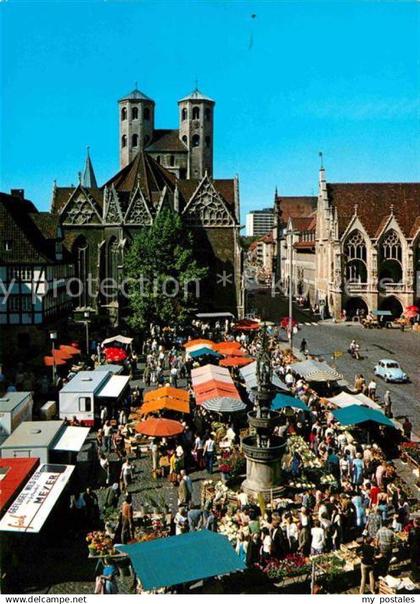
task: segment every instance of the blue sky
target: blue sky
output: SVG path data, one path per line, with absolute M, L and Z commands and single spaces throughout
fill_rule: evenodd
M 316 193 L 319 149 L 323 151 L 328 180 L 337 182 L 418 180 L 419 152 L 419 32 L 419 5 L 413 2 L 311 1 L 302 2 L 262 1 L 112 1 L 46 2 L 9 0 L 0 4 L 1 34 L 1 191 L 22 187 L 40 209 L 48 209 L 53 179 L 63 186 L 77 182 L 77 173 L 83 166 L 86 145 L 90 145 L 97 178 L 101 184 L 118 170 L 118 128 L 116 100 L 133 88 L 134 83 L 157 103 L 156 127 L 177 127 L 177 100 L 193 89 L 197 77 L 200 90 L 217 101 L 215 119 L 215 176 L 227 178 L 239 174 L 242 212 L 271 205 L 275 186 L 285 195 Z

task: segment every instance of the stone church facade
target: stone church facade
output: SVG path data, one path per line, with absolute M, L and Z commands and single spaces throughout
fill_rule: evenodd
M 391 311 L 394 316 L 400 316 L 405 307 L 420 303 L 420 183 L 327 183 L 325 171 L 322 167 L 320 173 L 316 220 L 315 251 L 315 288 L 318 303 L 325 304 L 330 314 L 338 319 L 343 309 L 350 318 L 359 310 L 370 311 L 378 309 Z
M 209 275 L 201 285 L 197 308 L 202 311 L 229 311 L 240 315 L 242 311 L 241 294 L 241 272 L 239 238 L 240 219 L 238 179 L 214 179 L 212 175 L 213 163 L 213 113 L 215 103 L 196 90 L 179 102 L 180 126 L 178 130 L 154 130 L 155 105 L 152 100 L 137 89 L 119 101 L 120 142 L 119 146 L 121 170 L 102 186 L 98 186 L 92 164 L 88 153 L 85 169 L 78 185 L 70 187 L 54 187 L 51 211 L 59 216 L 64 235 L 64 244 L 74 256 L 77 277 L 84 287 L 77 287 L 77 306 L 79 310 L 90 308 L 107 317 L 116 325 L 122 318 L 126 303 L 118 290 L 108 285 L 122 282 L 124 256 L 135 235 L 142 229 L 150 227 L 160 212 L 166 209 L 179 213 L 182 219 L 192 232 L 197 260 L 210 268 Z

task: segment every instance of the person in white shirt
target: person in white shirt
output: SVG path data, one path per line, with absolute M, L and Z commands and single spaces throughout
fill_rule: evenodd
M 272 540 L 269 529 L 267 527 L 263 527 L 261 533 L 262 540 L 261 553 L 261 557 L 263 561 L 267 561 L 270 559 L 272 552 Z
M 127 458 L 122 465 L 120 478 L 122 482 L 125 489 L 127 490 L 129 485 L 132 481 L 132 478 L 133 466 L 129 460 L 128 458 Z
M 286 517 L 286 535 L 288 540 L 290 552 L 293 553 L 297 551 L 299 533 L 298 528 L 291 515 L 289 513 Z
M 248 505 L 249 501 L 249 499 L 248 495 L 244 492 L 240 492 L 237 496 L 237 498 L 240 504 L 241 508 L 243 508 Z
M 325 534 L 324 529 L 320 525 L 320 521 L 315 519 L 314 526 L 311 530 L 311 554 L 314 555 L 322 554 L 324 549 L 325 541 Z
M 214 456 L 215 450 L 215 442 L 210 434 L 208 436 L 204 445 L 204 458 L 206 462 L 207 471 L 211 474 L 213 473 Z

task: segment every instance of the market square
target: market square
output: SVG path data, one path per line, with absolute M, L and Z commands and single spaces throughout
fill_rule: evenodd
M 4 85 L 6 153 L 0 195 L 0 594 L 94 595 L 327 595 L 417 597 L 420 584 L 420 184 L 411 152 L 418 119 L 415 106 L 416 6 L 349 2 L 340 9 L 332 3 L 256 2 L 252 9 L 244 2 L 59 3 L 34 6 L 10 2 L 0 8 L 6 31 L 4 60 L 11 86 Z M 329 42 L 316 36 L 316 26 L 329 22 L 336 53 L 325 58 Z M 19 117 L 31 107 L 33 117 L 24 136 Z M 200 26 L 211 23 L 214 35 L 204 43 Z M 361 43 L 350 53 L 346 37 L 358 35 Z M 168 71 L 166 83 L 145 62 Z M 63 35 L 80 27 L 79 42 Z M 286 56 L 283 79 L 278 77 L 279 59 Z M 184 61 L 182 70 L 173 49 L 175 41 Z M 35 14 L 42 16 L 39 33 L 32 27 Z M 26 32 L 20 48 L 12 33 Z M 399 90 L 381 71 L 400 79 Z M 145 38 L 131 45 L 141 26 Z M 72 84 L 79 78 L 83 96 Z M 391 36 L 397 21 L 400 35 Z

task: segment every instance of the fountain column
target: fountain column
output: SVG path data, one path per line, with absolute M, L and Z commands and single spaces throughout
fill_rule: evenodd
M 241 442 L 246 459 L 246 478 L 242 485 L 243 492 L 255 495 L 262 494 L 266 500 L 283 492 L 281 464 L 286 442 L 285 439 L 273 434 L 274 428 L 280 423 L 280 413 L 271 410 L 271 403 L 275 393 L 271 382 L 272 374 L 271 363 L 268 348 L 268 340 L 265 328 L 263 328 L 260 340 L 260 349 L 257 355 L 257 395 L 255 409 L 248 413 L 248 425 L 253 433 L 243 438 Z

